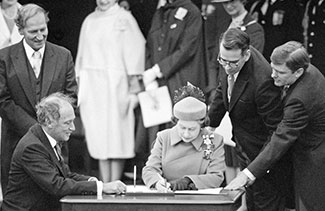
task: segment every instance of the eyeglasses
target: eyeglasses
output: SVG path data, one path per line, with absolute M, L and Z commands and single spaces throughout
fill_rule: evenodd
M 240 58 L 239 60 L 231 61 L 226 60 L 221 57 L 220 56 L 219 54 L 217 60 L 222 66 L 227 66 L 228 64 L 231 68 L 235 68 L 239 66 Z

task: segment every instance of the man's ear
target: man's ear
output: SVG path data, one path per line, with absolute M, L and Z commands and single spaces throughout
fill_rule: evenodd
M 51 119 L 47 117 L 46 116 L 45 123 L 48 128 L 53 128 L 53 121 L 51 121 Z
M 298 79 L 304 72 L 304 69 L 303 68 L 299 68 L 296 72 L 295 70 L 295 74 L 294 72 L 296 78 Z
M 249 48 L 247 51 L 246 49 L 245 56 L 245 62 L 248 61 L 251 55 L 251 52 Z

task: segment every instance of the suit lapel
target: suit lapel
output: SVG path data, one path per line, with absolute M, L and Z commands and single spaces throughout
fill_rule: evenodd
M 234 85 L 232 93 L 232 96 L 230 100 L 229 109 L 229 111 L 230 113 L 236 103 L 239 99 L 241 95 L 244 91 L 248 83 L 249 71 L 247 67 L 247 61 L 246 63 L 243 67 L 239 73 Z
M 47 137 L 41 128 L 41 126 L 37 124 L 38 125 L 33 126 L 33 129 L 32 129 L 36 135 L 40 140 L 44 146 L 48 149 L 48 151 L 50 154 L 51 158 L 54 162 L 57 167 L 62 175 L 65 177 L 67 176 L 66 173 L 63 168 L 64 168 L 60 163 Z
M 27 69 L 25 64 L 30 65 L 23 46 L 23 41 L 20 42 L 20 43 L 13 48 L 13 52 L 11 55 L 12 62 L 14 67 L 14 71 L 15 71 L 25 93 L 32 107 L 34 107 L 36 103 L 36 97 L 32 90 L 33 90 L 28 74 L 28 66 Z
M 53 48 L 47 41 L 45 48 L 42 65 L 43 73 L 42 80 L 43 80 L 42 84 L 42 88 L 41 97 L 42 98 L 48 95 L 48 92 L 51 85 L 53 81 L 53 78 L 55 74 L 57 61 L 57 57 L 54 52 L 53 49 Z

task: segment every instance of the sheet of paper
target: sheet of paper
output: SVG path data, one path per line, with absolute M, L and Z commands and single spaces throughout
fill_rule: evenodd
M 175 191 L 175 194 L 190 194 L 203 195 L 207 195 L 222 194 L 220 193 L 223 188 L 209 188 L 211 189 L 207 189 L 193 190 L 183 190 Z

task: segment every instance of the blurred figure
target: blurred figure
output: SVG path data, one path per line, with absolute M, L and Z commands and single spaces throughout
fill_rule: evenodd
M 307 3 L 303 21 L 304 33 L 304 43 L 312 63 L 314 65 L 319 69 L 325 77 L 325 39 L 325 0 L 309 0 Z
M 231 19 L 230 15 L 227 13 L 222 5 L 218 3 L 213 0 L 205 0 L 202 5 L 202 13 L 205 19 L 205 40 L 207 48 L 208 56 L 207 55 L 208 61 L 211 61 L 213 54 L 216 50 L 214 49 L 219 46 L 218 45 L 220 35 L 222 34 L 229 25 L 229 23 Z
M 11 45 L 16 43 L 20 41 L 24 37 L 18 32 L 18 28 L 15 23 L 14 20 L 17 16 L 18 10 L 21 6 L 17 1 L 18 0 L 2 0 L 0 3 L 1 10 L 0 11 L 0 49 Z
M 36 123 L 36 114 L 35 105 L 44 97 L 54 92 L 61 92 L 77 99 L 77 85 L 75 76 L 73 60 L 70 51 L 60 46 L 47 42 L 48 28 L 47 29 L 48 17 L 48 13 L 42 8 L 34 4 L 26 4 L 19 9 L 18 15 L 15 20 L 19 31 L 24 38 L 21 42 L 0 50 L 0 114 L 2 118 L 1 151 L 1 181 L 4 193 L 7 184 L 11 158 L 14 150 L 19 140 L 28 130 L 32 126 Z
M 81 28 L 78 51 L 76 61 L 76 68 L 77 78 L 79 82 L 79 101 L 81 118 L 84 126 L 86 139 L 89 152 L 92 157 L 99 160 L 99 171 L 101 179 L 105 182 L 116 180 L 121 178 L 123 171 L 125 159 L 134 157 L 134 139 L 135 130 L 134 109 L 137 104 L 137 98 L 136 94 L 139 87 L 133 87 L 132 84 L 139 85 L 138 80 L 144 70 L 145 40 L 136 22 L 131 13 L 122 8 L 118 5 L 117 0 L 97 0 L 97 7 L 95 11 L 86 17 Z
M 43 99 L 36 106 L 38 123 L 31 127 L 24 137 L 20 140 L 13 154 L 12 162 L 10 172 L 8 188 L 4 196 L 4 200 L 2 206 L 2 211 L 15 210 L 28 210 L 39 211 L 50 210 L 48 211 L 60 210 L 60 198 L 67 195 L 96 194 L 101 195 L 102 193 L 122 193 L 126 191 L 126 185 L 120 181 L 116 181 L 109 183 L 103 183 L 97 180 L 97 178 L 78 174 L 70 171 L 69 166 L 64 162 L 61 153 L 61 143 L 68 141 L 71 134 L 75 129 L 74 122 L 75 116 L 72 103 L 75 100 L 60 93 L 55 93 Z
M 301 42 L 303 41 L 303 30 L 301 26 L 301 23 L 303 15 L 302 7 L 300 7 L 296 0 L 255 0 L 250 7 L 250 14 L 263 26 L 265 34 L 265 44 L 263 54 L 266 59 L 270 62 L 270 56 L 274 48 L 288 41 L 293 40 Z
M 207 73 L 203 32 L 203 24 L 200 10 L 189 0 L 170 0 L 156 11 L 152 21 L 151 28 L 147 36 L 146 51 L 146 70 L 143 75 L 143 82 L 147 89 L 156 88 L 159 86 L 167 85 L 170 93 L 185 85 L 189 82 L 205 91 L 207 84 Z M 163 124 L 151 127 L 145 131 L 149 133 L 147 138 L 140 138 L 143 140 L 148 140 L 152 143 L 158 131 L 172 126 L 169 124 Z
M 176 91 L 174 100 L 175 104 L 173 108 L 173 121 L 176 125 L 172 128 L 159 132 L 148 160 L 142 172 L 142 177 L 145 184 L 150 188 L 155 188 L 162 192 L 167 189 L 176 190 L 200 189 L 209 188 L 215 188 L 220 186 L 224 178 L 223 174 L 225 169 L 224 157 L 223 140 L 222 136 L 211 132 L 204 128 L 209 121 L 207 114 L 207 107 L 205 103 L 205 98 L 203 92 L 199 89 L 191 85 L 183 87 Z

